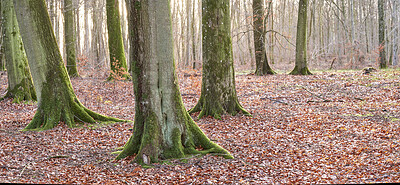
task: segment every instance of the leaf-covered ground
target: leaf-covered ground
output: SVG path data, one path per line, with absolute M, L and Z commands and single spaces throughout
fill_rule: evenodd
M 231 152 L 236 159 L 229 160 L 209 155 L 190 158 L 185 162 L 172 160 L 172 165 L 155 164 L 154 168 L 145 169 L 127 159 L 120 161 L 112 161 L 117 156 L 110 153 L 123 146 L 130 136 L 133 123 L 119 123 L 111 125 L 85 125 L 80 128 L 69 129 L 61 125 L 52 130 L 40 132 L 20 132 L 32 118 L 36 109 L 36 104 L 12 104 L 10 99 L 0 102 L 0 182 L 27 183 L 100 184 L 162 184 L 166 183 L 183 184 L 222 184 L 239 183 L 294 184 L 400 182 L 400 70 L 390 70 L 364 74 L 360 71 L 344 72 L 322 72 L 312 76 L 299 76 L 279 75 L 259 77 L 252 75 L 237 75 L 236 80 L 238 95 L 243 106 L 252 113 L 253 117 L 224 115 L 221 120 L 206 118 L 199 120 L 193 115 L 197 123 L 208 137 Z M 84 105 L 91 109 L 104 114 L 130 120 L 134 120 L 134 103 L 133 90 L 131 82 L 106 83 L 101 79 L 88 78 L 72 80 L 77 95 Z M 186 108 L 193 107 L 200 95 L 201 77 L 199 73 L 187 71 L 179 73 L 181 90 Z M 0 76 L 0 96 L 5 94 L 7 85 L 6 74 Z

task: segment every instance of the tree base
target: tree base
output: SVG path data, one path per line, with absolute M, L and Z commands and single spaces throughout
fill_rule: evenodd
M 198 103 L 197 103 L 195 107 L 189 110 L 188 113 L 191 114 L 196 112 L 200 112 L 198 119 L 200 119 L 204 116 L 211 116 L 217 119 L 221 119 L 221 114 L 222 116 L 225 112 L 234 116 L 240 113 L 247 116 L 251 116 L 251 114 L 247 111 L 240 105 L 238 101 L 234 101 L 234 103 L 229 105 L 230 106 L 224 106 L 219 102 L 208 102 L 201 96 Z
M 307 67 L 305 67 L 299 70 L 297 66 L 293 69 L 293 71 L 288 74 L 293 75 L 313 75 L 309 70 Z
M 208 138 L 201 130 L 191 118 L 189 114 L 185 113 L 185 120 L 182 126 L 184 127 L 183 131 L 177 128 L 172 131 L 172 135 L 166 138 L 160 134 L 160 128 L 158 128 L 159 120 L 153 115 L 148 116 L 144 122 L 136 121 L 134 128 L 134 133 L 124 147 L 122 151 L 116 152 L 120 154 L 116 157 L 116 160 L 124 159 L 129 156 L 136 155 L 134 161 L 139 164 L 143 164 L 148 165 L 152 163 L 157 163 L 164 160 L 186 158 L 191 156 L 201 154 L 199 155 L 214 154 L 220 156 L 222 156 L 227 159 L 233 159 L 233 156 L 229 152 L 210 140 Z M 167 145 L 168 141 L 172 144 Z
M 75 100 L 72 100 L 67 103 L 63 103 L 62 101 L 49 101 L 39 106 L 33 119 L 22 131 L 41 131 L 51 129 L 58 125 L 59 122 L 64 122 L 67 126 L 71 128 L 76 127 L 76 122 L 85 123 L 108 122 L 127 122 L 127 120 L 123 120 L 115 118 L 105 116 L 94 112 L 86 108 L 75 98 Z

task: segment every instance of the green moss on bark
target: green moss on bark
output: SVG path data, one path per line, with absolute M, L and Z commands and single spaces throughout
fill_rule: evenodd
M 77 68 L 76 60 L 75 35 L 74 22 L 74 18 L 73 11 L 74 13 L 73 7 L 72 0 L 64 0 L 64 21 L 65 19 L 64 26 L 64 33 L 66 52 L 67 67 L 67 71 L 70 77 L 77 77 L 79 76 Z
M 107 22 L 108 35 L 109 47 L 110 61 L 111 73 L 108 79 L 109 80 L 115 79 L 120 77 L 124 79 L 130 79 L 129 73 L 127 73 L 127 68 L 126 57 L 125 57 L 123 41 L 121 27 L 119 11 L 119 7 L 118 0 L 106 0 Z
M 33 119 L 25 128 L 24 131 L 31 130 L 39 131 L 53 128 L 62 121 L 70 127 L 74 127 L 77 122 L 84 122 L 91 123 L 103 121 L 116 122 L 120 122 L 125 121 L 115 118 L 108 117 L 93 112 L 84 107 L 79 101 L 73 91 L 72 85 L 61 57 L 57 44 L 45 3 L 44 1 L 30 0 L 19 0 L 13 2 L 18 13 L 17 16 L 21 28 L 21 35 L 23 39 L 29 61 L 29 66 L 32 71 L 32 75 L 35 85 L 36 92 L 38 96 L 38 107 Z
M 19 103 L 22 101 L 36 101 L 37 99 L 28 65 L 28 63 L 20 33 L 14 7 L 12 0 L 4 0 L 2 4 L 3 18 L 4 44 L 6 64 L 8 81 L 8 91 L 6 95 L 1 99 L 9 98 L 13 98 L 13 103 Z
M 145 0 L 141 1 L 130 2 L 136 5 L 130 8 L 131 13 L 130 25 L 134 27 L 130 40 L 132 47 L 131 53 L 134 54 L 132 64 L 135 98 L 135 122 L 132 135 L 116 159 L 122 159 L 128 156 L 135 155 L 135 162 L 147 165 L 156 161 L 180 158 L 195 154 L 217 153 L 221 155 L 233 157 L 228 152 L 209 140 L 206 136 L 195 123 L 185 109 L 179 90 L 175 69 L 173 54 L 172 32 L 169 1 L 149 1 Z M 196 148 L 204 148 L 204 151 L 197 151 Z M 140 3 L 140 8 L 137 7 Z
M 295 75 L 310 75 L 312 74 L 309 70 L 307 66 L 307 15 L 308 1 L 310 0 L 300 0 L 299 4 L 298 19 L 297 27 L 296 46 L 296 56 L 295 67 L 290 74 Z
M 240 112 L 246 115 L 250 115 L 239 103 L 236 93 L 235 82 L 235 78 L 232 55 L 232 44 L 231 37 L 229 0 L 215 1 L 211 0 L 207 0 L 202 2 L 203 8 L 203 25 L 202 29 L 203 33 L 203 71 L 201 96 L 196 106 L 188 112 L 192 113 L 200 111 L 199 119 L 204 116 L 212 116 L 219 119 L 224 112 L 233 115 L 235 115 Z

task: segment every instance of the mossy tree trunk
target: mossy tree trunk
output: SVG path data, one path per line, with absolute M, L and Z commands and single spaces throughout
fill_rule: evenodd
M 36 95 L 33 84 L 31 75 L 29 70 L 28 63 L 19 29 L 14 7 L 12 0 L 3 0 L 2 4 L 4 33 L 4 48 L 8 80 L 8 86 L 7 93 L 4 98 L 13 98 L 13 103 L 18 103 L 22 101 L 36 101 Z
M 70 77 L 78 77 L 79 75 L 77 69 L 76 59 L 75 36 L 75 32 L 74 25 L 75 27 L 74 18 L 74 8 L 72 2 L 72 0 L 64 0 L 64 31 L 65 45 L 66 51 L 67 71 Z
M 161 160 L 175 158 L 182 158 L 188 155 L 195 154 L 217 153 L 228 158 L 232 157 L 229 153 L 218 145 L 209 140 L 187 113 L 182 102 L 177 79 L 173 54 L 173 41 L 170 8 L 170 0 L 159 1 L 155 0 L 137 0 L 132 2 L 130 10 L 132 30 L 130 40 L 133 47 L 131 53 L 135 55 L 132 60 L 133 78 L 136 105 L 135 121 L 133 134 L 117 157 L 118 160 L 136 154 L 135 161 L 139 163 L 150 164 Z M 200 152 L 196 148 L 204 148 Z
M 255 53 L 256 65 L 256 69 L 255 74 L 259 76 L 261 76 L 269 74 L 276 74 L 269 65 L 268 60 L 266 53 L 265 39 L 266 31 L 265 21 L 267 20 L 268 16 L 264 16 L 264 11 L 263 0 L 253 0 L 253 23 L 254 41 Z
M 297 27 L 296 46 L 296 50 L 295 67 L 290 74 L 295 75 L 310 75 L 312 74 L 309 70 L 307 66 L 307 16 L 308 4 L 309 0 L 300 0 L 299 2 L 298 17 Z
M 386 45 L 385 40 L 386 39 L 385 36 L 385 17 L 384 0 L 378 0 L 378 12 L 379 16 L 378 20 L 379 28 L 379 60 L 380 68 L 382 69 L 387 68 L 386 52 L 385 45 Z
M 4 71 L 5 70 L 5 66 L 4 49 L 3 41 L 4 39 L 4 34 L 3 30 L 4 32 L 3 23 L 4 23 L 3 18 L 2 1 L 0 1 L 0 71 Z
M 125 57 L 123 41 L 121 27 L 119 11 L 119 5 L 118 0 L 106 0 L 107 23 L 108 35 L 109 47 L 109 51 L 111 67 L 111 72 L 110 76 L 108 80 L 114 79 L 118 77 L 126 79 L 131 78 L 127 72 L 127 68 L 126 57 Z
M 237 97 L 235 85 L 235 79 L 232 54 L 231 28 L 230 15 L 230 0 L 224 0 L 216 1 L 214 0 L 202 0 L 202 12 L 203 54 L 203 70 L 201 96 L 196 106 L 188 112 L 192 113 L 200 111 L 199 118 L 203 116 L 212 116 L 219 119 L 222 114 L 227 113 L 234 115 L 240 112 L 246 115 L 250 115 L 240 104 Z
M 93 112 L 84 107 L 79 101 L 74 93 L 70 80 L 63 62 L 61 56 L 51 24 L 44 0 L 14 0 L 14 5 L 17 13 L 17 17 L 20 29 L 27 55 L 38 99 L 38 107 L 35 115 L 32 121 L 28 124 L 24 130 L 44 130 L 53 128 L 61 121 L 71 127 L 75 126 L 75 122 L 82 122 L 93 123 L 99 121 L 123 121 L 118 119 L 104 116 Z

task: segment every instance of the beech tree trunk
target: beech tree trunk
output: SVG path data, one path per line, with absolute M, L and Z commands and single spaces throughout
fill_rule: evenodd
M 74 8 L 72 2 L 72 0 L 64 0 L 64 34 L 65 42 L 67 66 L 67 70 L 70 77 L 78 77 L 79 75 L 77 70 L 76 59 L 75 36 L 76 37 L 74 26 L 75 26 L 74 19 Z
M 240 104 L 237 97 L 235 85 L 235 79 L 232 52 L 230 9 L 230 0 L 221 0 L 217 1 L 213 0 L 202 0 L 202 26 L 203 44 L 203 70 L 201 96 L 196 106 L 188 112 L 192 113 L 200 111 L 199 118 L 209 115 L 219 119 L 223 113 L 228 113 L 234 115 L 240 112 L 246 115 L 250 115 Z
M 378 13 L 379 19 L 378 17 L 379 31 L 379 60 L 380 68 L 382 69 L 387 68 L 386 54 L 386 50 L 385 35 L 385 30 L 386 28 L 385 23 L 384 4 L 384 0 L 378 0 Z
M 299 2 L 298 19 L 297 27 L 296 48 L 296 52 L 295 67 L 291 73 L 290 71 L 290 74 L 295 75 L 310 75 L 312 74 L 309 70 L 307 66 L 307 19 L 308 1 L 310 0 L 300 0 Z
M 136 154 L 135 162 L 147 164 L 154 163 L 164 159 L 177 158 L 182 158 L 189 154 L 197 154 L 216 153 L 223 155 L 227 158 L 233 158 L 228 152 L 208 139 L 187 113 L 182 102 L 176 75 L 175 70 L 172 29 L 170 9 L 170 0 L 159 1 L 155 0 L 136 0 L 131 3 L 130 13 L 131 29 L 130 40 L 132 48 L 131 52 L 134 56 L 132 58 L 133 80 L 135 96 L 135 121 L 133 134 L 116 159 L 121 159 Z M 202 148 L 202 150 L 196 150 L 196 148 Z
M 253 0 L 253 19 L 254 41 L 255 53 L 256 65 L 256 69 L 255 74 L 259 76 L 261 76 L 269 74 L 276 74 L 272 69 L 268 63 L 268 60 L 266 52 L 267 52 L 265 44 L 266 27 L 265 25 L 266 17 L 264 17 L 264 10 L 263 1 L 261 0 Z
M 38 108 L 32 121 L 26 126 L 24 130 L 44 130 L 54 128 L 61 120 L 70 127 L 74 127 L 76 122 L 81 122 L 94 123 L 98 121 L 103 121 L 118 122 L 122 120 L 101 115 L 93 112 L 82 105 L 74 94 L 72 86 L 61 56 L 51 24 L 44 0 L 14 0 L 14 5 L 17 13 L 17 17 L 22 37 L 26 51 L 38 99 Z
M 36 95 L 28 65 L 28 61 L 25 52 L 19 29 L 14 7 L 12 0 L 2 0 L 1 11 L 3 12 L 4 44 L 4 48 L 8 80 L 8 86 L 7 93 L 4 98 L 13 98 L 13 103 L 18 103 L 22 101 L 36 101 Z
M 3 30 L 4 32 L 3 23 L 4 23 L 3 18 L 2 1 L 0 1 L 0 71 L 4 71 L 5 70 L 5 66 L 4 49 L 4 34 Z
M 124 79 L 130 78 L 127 72 L 127 66 L 126 59 L 124 51 L 123 39 L 122 35 L 120 18 L 119 11 L 119 5 L 118 0 L 106 0 L 107 22 L 109 49 L 111 71 L 112 71 L 108 81 L 117 77 L 126 78 Z

